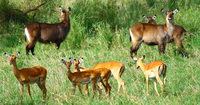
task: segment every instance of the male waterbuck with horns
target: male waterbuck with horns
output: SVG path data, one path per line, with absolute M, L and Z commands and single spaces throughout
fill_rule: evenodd
M 28 55 L 30 49 L 32 53 L 33 56 L 34 54 L 34 48 L 37 41 L 41 42 L 42 43 L 55 43 L 57 47 L 58 50 L 60 46 L 60 45 L 65 39 L 68 33 L 69 33 L 70 27 L 70 22 L 69 13 L 71 9 L 69 8 L 66 10 L 62 10 L 61 6 L 60 8 L 61 14 L 61 23 L 52 24 L 44 23 L 39 23 L 37 22 L 31 23 L 25 27 L 25 34 L 28 40 L 29 41 L 27 46 L 26 47 L 26 54 Z
M 174 31 L 174 22 L 173 15 L 177 13 L 180 10 L 176 9 L 173 11 L 168 12 L 163 9 L 161 9 L 162 12 L 166 14 L 166 24 L 161 24 L 157 25 L 155 24 L 141 23 L 137 23 L 133 26 L 130 29 L 130 34 L 132 45 L 131 49 L 130 47 L 130 53 L 132 57 L 132 53 L 135 53 L 137 56 L 137 51 L 139 48 L 142 42 L 143 42 L 148 45 L 158 45 L 159 54 L 160 53 L 165 53 L 165 48 L 167 43 L 170 39 L 171 38 Z

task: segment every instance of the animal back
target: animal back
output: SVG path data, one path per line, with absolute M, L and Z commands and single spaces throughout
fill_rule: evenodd
M 36 67 L 28 68 L 29 69 L 25 68 L 21 69 L 20 72 L 24 75 L 26 75 L 30 77 L 36 77 L 40 76 L 45 75 L 47 74 L 47 70 L 44 68 L 40 66 L 34 66 Z
M 154 62 L 146 64 L 145 69 L 146 70 L 154 69 L 155 68 L 161 65 L 166 65 L 162 62 L 160 61 L 154 61 Z

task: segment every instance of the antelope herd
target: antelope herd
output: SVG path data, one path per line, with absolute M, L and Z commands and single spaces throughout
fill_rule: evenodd
M 144 14 L 143 17 L 146 21 L 147 19 L 147 23 L 137 23 L 130 28 L 130 36 L 132 44 L 130 51 L 131 58 L 136 61 L 136 68 L 141 67 L 143 73 L 144 73 L 146 80 L 146 87 L 147 91 L 146 95 L 148 95 L 149 83 L 149 79 L 154 78 L 155 91 L 159 95 L 156 84 L 158 82 L 162 89 L 163 93 L 165 89 L 166 78 L 166 74 L 167 66 L 161 61 L 156 61 L 149 63 L 145 65 L 142 61 L 145 57 L 144 55 L 140 58 L 132 56 L 134 52 L 136 56 L 139 48 L 142 42 L 148 45 L 158 45 L 159 53 L 165 53 L 165 48 L 167 43 L 175 41 L 179 46 L 183 48 L 182 41 L 184 35 L 187 31 L 182 27 L 178 25 L 174 25 L 174 14 L 178 13 L 179 10 L 177 9 L 168 12 L 161 8 L 162 13 L 166 14 L 165 24 L 156 24 L 155 20 L 157 16 L 155 15 L 152 17 L 146 17 Z M 78 90 L 82 93 L 81 83 L 85 85 L 85 90 L 89 96 L 88 84 L 92 84 L 93 94 L 93 98 L 96 94 L 97 90 L 98 90 L 100 96 L 102 92 L 100 88 L 100 84 L 104 87 L 106 96 L 110 97 L 111 87 L 108 81 L 112 75 L 117 80 L 118 84 L 118 93 L 122 87 L 125 94 L 126 92 L 126 85 L 121 78 L 122 75 L 125 70 L 125 66 L 118 62 L 108 62 L 100 63 L 96 64 L 93 68 L 88 69 L 80 67 L 80 65 L 83 60 L 83 57 L 78 60 L 69 58 L 69 62 L 61 58 L 62 63 L 66 66 L 67 72 L 67 77 L 73 86 L 73 94 L 75 94 L 76 85 L 78 85 Z M 71 9 L 63 10 L 60 7 L 61 15 L 61 23 L 52 24 L 42 23 L 35 22 L 30 24 L 25 27 L 25 33 L 26 37 L 29 41 L 26 47 L 26 54 L 28 55 L 30 49 L 34 56 L 34 48 L 37 41 L 44 43 L 55 43 L 59 50 L 60 45 L 65 39 L 70 30 L 70 22 L 69 13 Z M 43 96 L 42 100 L 45 101 L 46 97 L 47 90 L 45 84 L 46 83 L 47 71 L 44 67 L 38 66 L 30 68 L 26 68 L 18 69 L 16 62 L 16 57 L 17 59 L 20 53 L 18 53 L 15 55 L 10 55 L 6 53 L 5 54 L 10 60 L 10 64 L 13 65 L 13 73 L 19 82 L 20 86 L 21 103 L 23 99 L 23 86 L 26 85 L 29 95 L 32 101 L 30 89 L 30 84 L 36 83 L 41 90 L 42 90 Z M 75 71 L 71 71 L 71 66 L 75 67 Z M 162 75 L 164 79 L 163 83 L 160 78 Z

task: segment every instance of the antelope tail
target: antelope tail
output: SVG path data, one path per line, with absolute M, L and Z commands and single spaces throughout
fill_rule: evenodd
M 25 41 L 26 42 L 27 42 L 26 35 L 24 39 Z
M 159 75 L 161 75 L 165 73 L 167 68 L 167 66 L 166 65 L 162 65 L 158 67 L 158 71 Z
M 120 78 L 123 73 L 125 69 L 125 66 L 122 66 L 120 69 L 119 74 Z

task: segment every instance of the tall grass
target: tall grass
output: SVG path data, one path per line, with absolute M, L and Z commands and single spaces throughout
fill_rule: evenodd
M 2 53 L 16 54 L 19 50 L 21 54 L 17 59 L 18 68 L 24 68 L 36 66 L 44 66 L 48 71 L 46 83 L 47 87 L 47 100 L 44 104 L 76 104 L 92 104 L 99 105 L 103 104 L 108 105 L 122 105 L 145 104 L 200 104 L 200 92 L 199 94 L 200 87 L 199 66 L 200 59 L 199 55 L 200 51 L 199 24 L 199 1 L 195 0 L 190 1 L 172 0 L 167 1 L 153 0 L 152 2 L 149 0 L 140 0 L 136 1 L 128 0 L 85 0 L 79 1 L 71 0 L 67 1 L 39 0 L 34 1 L 14 0 L 2 0 L 0 6 L 0 11 L 4 11 L 0 17 L 2 19 L 6 16 L 11 16 L 11 12 L 6 11 L 15 11 L 12 9 L 18 9 L 25 11 L 38 5 L 46 1 L 46 4 L 34 12 L 28 13 L 27 24 L 34 21 L 52 23 L 58 23 L 60 14 L 57 7 L 61 6 L 64 8 L 71 7 L 72 11 L 70 13 L 71 25 L 71 29 L 66 40 L 61 45 L 60 50 L 57 50 L 53 44 L 49 44 L 45 45 L 37 42 L 35 49 L 35 56 L 25 56 L 25 47 L 28 43 L 24 41 L 24 25 L 27 25 L 19 21 L 23 15 L 21 14 L 17 15 L 13 14 L 13 16 L 20 16 L 19 20 L 10 18 L 0 23 L 0 63 L 1 61 L 0 70 L 1 83 L 0 88 L 1 93 L 0 98 L 0 104 L 20 104 L 20 92 L 17 81 L 12 71 L 12 66 L 9 65 L 9 59 Z M 149 96 L 145 96 L 146 89 L 145 84 L 145 78 L 141 70 L 135 68 L 135 63 L 130 57 L 129 53 L 131 45 L 129 41 L 129 28 L 137 22 L 146 22 L 142 19 L 142 15 L 150 16 L 157 15 L 157 24 L 165 24 L 165 15 L 159 11 L 163 8 L 166 10 L 173 10 L 178 7 L 180 10 L 178 14 L 174 15 L 175 23 L 184 27 L 189 32 L 195 35 L 190 38 L 188 33 L 186 34 L 182 44 L 185 46 L 185 51 L 189 56 L 184 58 L 181 54 L 177 53 L 177 45 L 173 43 L 168 44 L 166 50 L 166 54 L 160 55 L 159 54 L 156 46 L 148 46 L 143 43 L 138 51 L 138 57 L 146 54 L 145 64 L 156 60 L 161 60 L 168 66 L 167 73 L 167 77 L 166 92 L 159 97 L 155 92 L 153 86 L 153 79 L 150 82 Z M 122 90 L 117 94 L 117 82 L 114 78 L 110 78 L 109 82 L 112 86 L 110 98 L 103 98 L 104 94 L 103 93 L 101 99 L 84 96 L 84 98 L 77 89 L 75 95 L 72 95 L 72 85 L 66 75 L 66 67 L 61 63 L 60 59 L 68 59 L 69 57 L 74 58 L 78 58 L 83 57 L 84 59 L 82 66 L 89 69 L 99 62 L 116 61 L 120 62 L 126 66 L 126 70 L 122 76 L 122 80 L 127 84 L 127 94 L 124 94 Z M 31 85 L 31 91 L 34 102 L 31 102 L 25 87 L 24 89 L 24 100 L 23 104 L 41 104 L 42 93 L 36 85 Z M 36 11 L 36 16 L 33 20 L 32 18 L 35 13 Z M 91 94 L 92 96 L 92 89 L 89 89 Z M 158 85 L 159 92 L 161 92 L 159 87 Z

